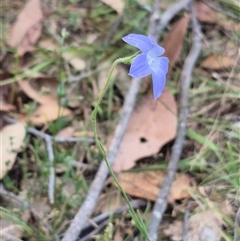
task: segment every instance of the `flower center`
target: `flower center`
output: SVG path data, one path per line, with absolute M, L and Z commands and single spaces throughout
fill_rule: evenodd
M 147 54 L 147 59 L 148 65 L 152 66 L 154 62 L 155 58 L 149 54 Z
M 154 57 L 150 56 L 152 55 L 147 54 L 147 61 L 150 66 L 154 63 Z

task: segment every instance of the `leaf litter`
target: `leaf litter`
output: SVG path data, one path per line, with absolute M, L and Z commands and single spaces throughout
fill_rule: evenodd
M 41 34 L 42 28 L 42 22 L 44 18 L 44 16 L 41 7 L 41 1 L 39 0 L 29 0 L 21 11 L 12 27 L 10 28 L 8 38 L 8 42 L 7 42 L 9 46 L 17 48 L 18 54 L 21 56 L 25 54 L 26 52 L 34 50 L 34 46 L 36 42 L 39 38 Z
M 19 80 L 18 84 L 13 83 L 1 89 L 1 115 L 9 115 L 17 119 L 25 119 L 29 124 L 49 133 L 51 124 L 57 126 L 56 136 L 66 138 L 76 136 L 92 138 L 90 119 L 90 114 L 106 77 L 106 71 L 97 72 L 103 63 L 109 63 L 109 57 L 120 57 L 129 52 L 118 40 L 130 31 L 139 32 L 138 21 L 145 27 L 146 17 L 138 19 L 150 5 L 150 1 L 142 1 L 142 7 L 134 10 L 135 6 L 127 4 L 123 1 L 100 1 L 95 9 L 87 0 L 77 4 L 70 3 L 66 6 L 53 3 L 56 13 L 45 18 L 45 14 L 51 7 L 42 6 L 42 1 L 30 0 L 23 5 L 14 2 L 11 11 L 16 19 L 7 32 L 6 44 L 11 47 L 9 52 L 2 55 L 3 67 L 0 74 L 5 76 L 4 69 L 10 72 L 12 76 L 4 77 Z M 237 154 L 236 139 L 229 136 L 229 128 L 235 124 L 239 113 L 238 99 L 232 98 L 239 69 L 235 53 L 237 49 L 237 36 L 233 34 L 239 26 L 233 21 L 198 0 L 195 4 L 197 16 L 204 31 L 204 47 L 202 55 L 194 70 L 191 91 L 189 130 L 198 134 L 198 138 L 187 138 L 180 162 L 180 166 L 171 190 L 167 216 L 168 228 L 160 236 L 170 236 L 172 240 L 182 240 L 182 213 L 189 199 L 198 209 L 192 209 L 188 223 L 190 228 L 188 234 L 189 240 L 219 240 L 221 236 L 234 233 L 231 225 L 226 218 L 220 219 L 211 203 L 220 203 L 219 209 L 225 216 L 233 218 L 239 203 L 233 186 L 238 184 L 236 179 L 239 162 L 234 158 Z M 176 137 L 177 119 L 177 111 L 179 88 L 178 77 L 191 40 L 190 16 L 183 12 L 174 18 L 163 36 L 163 44 L 166 49 L 165 55 L 169 57 L 172 69 L 169 75 L 166 89 L 161 99 L 156 102 L 152 101 L 149 94 L 149 80 L 145 79 L 140 91 L 141 95 L 137 103 L 118 153 L 114 168 L 123 186 L 132 199 L 136 197 L 155 201 L 160 190 L 165 172 L 159 170 L 158 166 L 167 165 L 171 151 L 171 141 Z M 1 166 L 1 178 L 10 190 L 17 193 L 19 189 L 11 186 L 11 181 L 16 179 L 16 169 L 20 172 L 24 166 L 22 182 L 28 183 L 34 179 L 39 189 L 34 191 L 27 185 L 20 186 L 40 198 L 29 199 L 46 224 L 50 224 L 61 232 L 65 232 L 65 222 L 70 222 L 85 196 L 101 160 L 98 150 L 94 146 L 81 143 L 71 144 L 67 143 L 61 144 L 53 143 L 57 176 L 56 187 L 56 204 L 61 210 L 60 214 L 55 212 L 46 199 L 49 165 L 46 147 L 42 140 L 26 133 L 25 124 L 3 125 L 2 138 L 4 154 L 0 164 L 8 163 Z M 115 82 L 104 99 L 99 114 L 99 131 L 101 140 L 105 140 L 114 129 L 118 114 L 128 89 L 130 79 L 126 74 L 129 68 L 121 64 L 114 73 Z M 98 212 L 103 213 L 124 205 L 123 199 L 119 200 L 114 185 L 108 182 L 98 201 Z M 129 221 L 128 215 L 123 214 L 112 221 L 117 230 L 114 235 L 115 240 L 134 239 L 134 224 Z M 62 106 L 57 94 L 57 87 L 62 79 L 68 84 L 76 83 L 67 105 Z M 30 71 L 34 63 L 40 63 L 52 59 L 51 63 L 30 77 L 19 78 L 18 72 Z M 196 196 L 196 187 L 206 176 L 208 181 L 201 188 L 208 191 L 210 183 L 215 191 L 207 195 L 202 189 Z M 102 41 L 110 31 L 115 31 L 109 43 L 110 48 L 106 51 L 102 46 Z M 10 135 L 17 141 L 13 153 L 9 152 L 9 147 L 4 138 Z M 70 33 L 65 40 L 64 46 L 60 46 L 61 31 L 64 27 Z M 229 121 L 229 127 L 222 124 L 211 125 L 211 120 L 217 117 L 216 124 L 223 119 Z M 36 228 L 36 222 L 31 219 L 23 219 L 27 225 Z M 49 231 L 39 224 L 41 232 L 49 239 Z M 11 54 L 12 48 L 16 48 L 20 62 Z M 23 236 L 23 230 L 20 226 L 20 232 L 14 231 L 20 240 Z M 85 70 L 95 73 L 85 77 L 81 77 Z M 161 3 L 162 9 L 169 9 L 171 4 Z M 157 170 L 147 172 L 144 168 L 155 168 L 157 163 Z M 74 164 L 79 162 L 88 168 L 80 168 Z M 80 94 L 82 99 L 70 105 Z M 34 110 L 26 111 L 29 105 L 35 106 Z M 147 211 L 146 221 L 149 221 L 151 211 Z M 120 27 L 114 28 L 115 24 L 120 18 Z M 177 206 L 177 202 L 182 202 L 180 212 Z M 237 136 L 237 132 L 230 128 L 232 135 Z M 218 148 L 210 148 L 209 141 Z M 81 45 L 81 52 L 75 47 Z M 209 210 L 205 207 L 206 203 L 210 206 Z M 218 133 L 211 136 L 213 130 Z M 75 78 L 73 83 L 67 81 Z M 196 162 L 198 166 L 197 172 L 195 168 Z M 186 168 L 181 162 L 187 163 Z M 226 166 L 219 164 L 226 162 Z M 217 151 L 221 154 L 216 157 Z M 32 237 L 24 232 L 25 236 Z M 23 151 L 19 153 L 23 145 Z M 137 165 L 138 171 L 134 170 Z
M 132 114 L 126 131 L 122 141 L 120 145 L 119 150 L 117 155 L 113 166 L 113 170 L 118 173 L 124 170 L 127 170 L 133 167 L 138 159 L 156 154 L 157 154 L 161 147 L 165 144 L 170 141 L 174 138 L 176 134 L 177 122 L 176 113 L 177 115 L 177 109 L 175 101 L 169 89 L 165 88 L 165 89 L 161 97 L 155 102 L 150 94 L 143 97 L 143 98 L 138 104 Z

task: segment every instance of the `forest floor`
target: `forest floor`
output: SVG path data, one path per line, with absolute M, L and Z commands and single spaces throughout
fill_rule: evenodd
M 92 130 L 91 114 L 106 82 L 109 70 L 116 59 L 134 54 L 138 50 L 123 42 L 122 37 L 132 33 L 147 35 L 151 34 L 165 50 L 164 56 L 170 58 L 166 86 L 163 93 L 157 101 L 153 99 L 151 75 L 140 80 L 132 79 L 128 74 L 130 65 L 120 64 L 114 70 L 108 90 L 104 96 L 97 114 L 97 127 L 99 138 L 108 154 L 108 159 L 122 187 L 128 195 L 132 206 L 140 215 L 151 236 L 158 235 L 157 240 L 182 240 L 197 241 L 240 240 L 240 74 L 240 3 L 236 0 L 182 1 L 124 0 L 89 0 L 44 0 L 4 0 L 1 4 L 1 37 L 0 70 L 1 100 L 0 113 L 1 149 L 0 169 L 1 235 L 2 240 L 23 241 L 46 240 L 80 241 L 87 240 L 120 241 L 145 240 L 143 233 L 138 229 L 129 212 L 126 202 L 107 169 L 101 153 L 97 147 Z M 159 210 L 159 217 L 154 217 L 153 206 Z M 156 205 L 161 202 L 160 210 Z

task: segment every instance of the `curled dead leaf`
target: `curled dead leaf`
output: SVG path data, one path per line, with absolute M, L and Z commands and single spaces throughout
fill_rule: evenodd
M 20 56 L 27 52 L 28 51 L 32 51 L 36 42 L 40 36 L 41 35 L 43 15 L 41 7 L 41 1 L 39 0 L 29 0 L 24 7 L 18 16 L 17 19 L 9 31 L 8 40 L 7 42 L 9 46 L 16 48 L 17 48 L 18 53 Z
M 112 169 L 116 172 L 121 172 L 121 171 L 129 169 L 134 166 L 136 161 L 141 158 L 152 155 L 157 153 L 162 146 L 174 138 L 176 134 L 177 123 L 177 119 L 176 115 L 177 109 L 176 104 L 174 98 L 169 89 L 165 88 L 165 89 L 161 97 L 156 101 L 153 99 L 152 94 L 147 95 L 143 97 L 134 110 L 132 114 L 127 128 L 122 141 Z
M 7 172 L 11 169 L 14 163 L 18 152 L 22 144 L 25 137 L 26 133 L 25 127 L 23 123 L 18 122 L 18 123 L 13 124 L 5 126 L 0 132 L 1 140 L 1 145 L 0 166 L 0 181 L 4 177 Z
M 47 104 L 52 102 L 53 101 L 57 101 L 56 97 L 55 97 L 51 94 L 41 93 L 41 89 L 37 90 L 36 90 L 31 86 L 30 81 L 26 80 L 22 80 L 18 81 L 18 83 L 20 86 L 23 92 L 29 97 L 37 102 L 41 104 Z
M 221 55 L 217 55 L 213 54 L 213 55 L 208 56 L 201 64 L 202 67 L 208 69 L 219 70 L 233 67 L 235 63 L 235 61 L 231 58 L 227 56 Z
M 74 133 L 75 133 L 75 129 L 73 127 L 69 126 L 70 127 L 67 127 L 59 131 L 56 135 L 56 137 L 60 137 L 65 138 L 73 137 Z
M 162 44 L 162 45 L 165 49 L 165 51 L 164 56 L 168 57 L 172 67 L 178 59 L 182 49 L 185 33 L 186 33 L 190 17 L 191 16 L 187 15 L 186 16 L 182 18 L 173 25 L 170 31 L 165 38 Z
M 72 114 L 73 113 L 69 110 L 65 108 L 59 106 L 56 102 L 53 101 L 47 104 L 41 105 L 32 113 L 32 114 L 29 118 L 30 122 L 31 122 L 35 125 L 39 125 L 46 124 L 57 119 L 61 117 L 67 116 L 71 116 Z
M 127 173 L 121 173 L 117 174 L 118 179 L 121 185 L 126 192 L 130 195 L 150 200 L 155 201 L 158 195 L 162 184 L 164 179 L 165 171 L 143 171 L 145 172 Z M 189 196 L 188 189 L 195 189 L 196 184 L 194 180 L 189 176 L 185 174 L 181 175 L 176 175 L 175 180 L 171 188 L 170 193 L 168 200 L 171 204 L 176 200 L 190 197 Z
M 102 2 L 108 5 L 113 9 L 120 15 L 124 12 L 123 11 L 125 3 L 123 0 L 113 0 L 115 1 L 109 0 L 101 0 Z

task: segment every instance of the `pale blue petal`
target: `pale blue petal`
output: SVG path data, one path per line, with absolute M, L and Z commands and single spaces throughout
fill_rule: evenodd
M 148 76 L 152 71 L 147 62 L 146 55 L 144 54 L 140 54 L 136 56 L 136 57 L 133 61 L 130 68 L 129 75 L 135 78 L 140 78 Z
M 152 77 L 153 89 L 153 93 L 154 99 L 155 99 L 159 98 L 163 91 L 165 86 L 166 80 L 166 74 L 162 73 L 164 72 L 158 71 L 160 72 L 152 72 Z
M 143 35 L 139 34 L 130 34 L 122 38 L 124 42 L 128 43 L 128 44 L 133 46 L 137 48 L 142 51 L 142 52 L 146 54 L 153 46 L 149 38 Z
M 152 71 L 157 72 L 163 72 L 161 73 L 165 74 L 169 71 L 168 70 L 169 61 L 167 57 L 159 57 L 157 58 L 155 57 L 150 65 L 149 65 L 152 70 Z
M 165 51 L 165 49 L 157 44 L 156 40 L 150 35 L 148 37 L 153 45 L 154 47 L 147 53 L 150 54 L 151 56 L 155 56 L 158 57 L 162 55 Z

